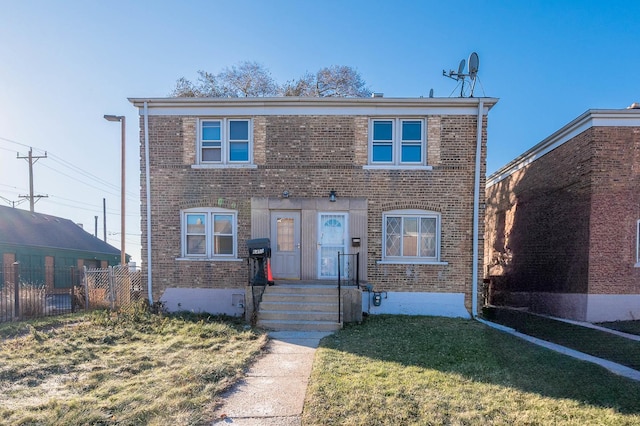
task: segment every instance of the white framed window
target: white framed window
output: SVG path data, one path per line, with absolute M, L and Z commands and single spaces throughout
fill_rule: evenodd
M 198 145 L 198 153 L 197 158 L 199 164 L 251 164 L 252 160 L 253 143 L 252 136 L 253 132 L 252 127 L 252 121 L 247 118 L 203 118 L 199 120 Z
M 186 258 L 214 259 L 219 258 L 237 258 L 237 212 L 233 210 L 214 208 L 194 208 L 181 211 L 182 256 Z
M 636 232 L 636 262 L 635 267 L 640 267 L 640 220 L 638 220 L 636 226 Z
M 382 260 L 389 262 L 398 261 L 404 263 L 423 263 L 440 262 L 440 213 L 423 210 L 396 210 L 383 213 L 383 253 Z
M 420 118 L 381 118 L 370 120 L 369 137 L 369 164 L 383 166 L 426 166 L 426 137 L 425 120 Z

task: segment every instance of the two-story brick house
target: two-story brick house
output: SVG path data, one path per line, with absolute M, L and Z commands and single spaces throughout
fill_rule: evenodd
M 241 316 L 248 281 L 246 241 L 255 238 L 270 238 L 272 250 L 271 267 L 275 282 L 336 282 L 338 253 L 360 253 L 360 279 L 385 294 L 381 306 L 371 306 L 366 296 L 362 307 L 374 313 L 398 313 L 467 316 L 474 310 L 478 280 L 482 280 L 482 246 L 477 239 L 483 235 L 484 197 L 487 115 L 496 98 L 306 98 L 284 97 L 227 99 L 215 98 L 130 98 L 140 112 L 143 269 L 154 300 L 164 300 L 170 309 L 192 309 Z
M 527 307 L 533 311 L 571 319 L 591 322 L 636 319 L 640 317 L 640 109 L 631 108 L 619 110 L 589 110 L 487 178 L 487 193 L 485 254 L 486 274 L 492 278 L 491 303 Z

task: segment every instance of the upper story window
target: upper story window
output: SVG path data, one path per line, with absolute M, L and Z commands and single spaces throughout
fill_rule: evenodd
M 439 213 L 422 210 L 397 210 L 383 213 L 383 222 L 384 237 L 383 242 L 383 261 L 396 261 L 414 263 L 440 262 L 440 217 Z
M 370 123 L 369 163 L 372 165 L 400 166 L 407 165 L 412 166 L 426 165 L 426 148 L 425 125 L 423 119 L 406 119 L 396 118 L 394 119 L 372 119 Z
M 195 208 L 182 211 L 182 256 L 189 258 L 237 258 L 237 212 L 232 210 L 213 208 Z
M 223 118 L 219 119 L 200 119 L 198 146 L 198 159 L 200 164 L 243 164 L 251 163 L 252 159 L 252 124 L 250 119 L 234 119 Z
M 637 227 L 636 246 L 636 267 L 640 267 L 640 220 L 638 220 L 637 223 Z

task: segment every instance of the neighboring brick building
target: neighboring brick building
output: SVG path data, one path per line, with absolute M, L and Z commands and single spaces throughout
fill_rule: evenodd
M 372 314 L 385 312 L 469 316 L 476 282 L 482 279 L 482 246 L 478 243 L 474 262 L 474 206 L 484 218 L 481 201 L 485 181 L 486 115 L 497 100 L 492 98 L 428 98 L 412 99 L 370 98 L 284 98 L 208 99 L 186 98 L 130 99 L 141 114 L 141 139 L 143 266 L 154 300 L 165 300 L 170 309 L 194 309 L 240 315 L 248 279 L 246 241 L 252 238 L 270 238 L 273 250 L 272 267 L 275 280 L 336 280 L 338 252 L 361 253 L 360 277 L 378 291 L 387 291 L 381 307 L 371 307 Z M 475 230 L 484 235 L 482 219 Z M 149 211 L 151 244 L 147 237 Z M 474 181 L 478 198 L 474 204 Z
M 533 311 L 572 319 L 592 322 L 640 318 L 640 108 L 622 110 L 589 110 L 487 178 L 487 193 L 485 253 L 486 274 L 492 278 L 491 303 L 528 307 Z

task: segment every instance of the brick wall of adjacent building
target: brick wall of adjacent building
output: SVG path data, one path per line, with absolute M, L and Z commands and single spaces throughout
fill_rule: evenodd
M 635 267 L 636 255 L 636 225 L 640 215 L 640 127 L 594 127 L 592 143 L 595 154 L 593 164 L 589 264 L 589 292 L 593 294 L 640 294 L 640 268 Z
M 635 256 L 635 228 L 640 212 L 640 160 L 639 129 L 634 127 L 591 127 L 563 144 L 497 183 L 487 188 L 485 256 L 486 275 L 494 277 L 494 291 L 611 294 L 640 293 L 640 268 L 634 268 Z
M 193 287 L 224 288 L 245 286 L 248 278 L 246 262 L 205 260 L 201 261 L 179 260 L 181 253 L 180 210 L 193 207 L 221 207 L 238 211 L 238 250 L 240 256 L 245 256 L 244 242 L 251 236 L 251 197 L 279 197 L 285 189 L 298 198 L 327 197 L 331 189 L 336 190 L 339 197 L 366 197 L 368 201 L 368 278 L 378 290 L 465 293 L 467 308 L 471 304 L 472 222 L 476 127 L 476 116 L 427 116 L 427 154 L 432 170 L 369 170 L 362 167 L 368 163 L 368 116 L 253 116 L 253 157 L 257 168 L 192 168 L 196 157 L 197 116 L 149 116 L 153 272 L 154 300 L 158 299 L 166 287 Z M 441 259 L 446 265 L 379 264 L 382 254 L 382 215 L 384 211 L 409 208 L 431 210 L 441 213 Z M 141 146 L 142 229 L 146 229 L 146 216 L 144 146 Z M 484 187 L 486 148 L 486 133 L 483 129 L 481 187 Z M 143 273 L 146 274 L 147 240 L 143 231 Z
M 495 290 L 571 293 L 584 293 L 587 289 L 589 231 L 591 190 L 590 179 L 593 157 L 593 151 L 590 145 L 592 131 L 588 130 L 487 189 L 487 207 L 486 226 L 488 233 L 485 242 L 487 274 L 499 278 L 494 280 Z

